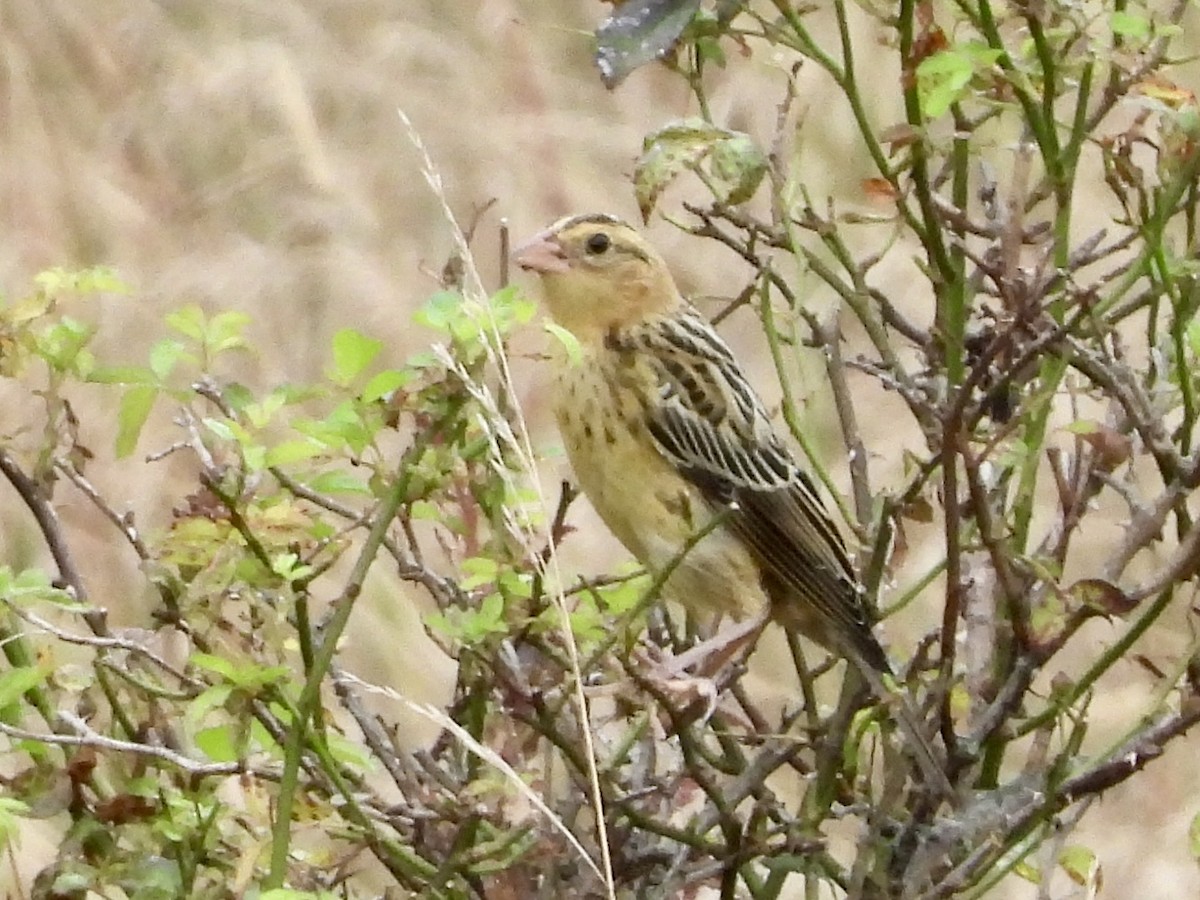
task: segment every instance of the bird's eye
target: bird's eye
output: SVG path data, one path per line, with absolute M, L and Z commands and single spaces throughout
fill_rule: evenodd
M 597 232 L 590 235 L 585 242 L 585 247 L 588 253 L 592 255 L 600 255 L 607 251 L 611 244 L 609 236 L 602 232 Z

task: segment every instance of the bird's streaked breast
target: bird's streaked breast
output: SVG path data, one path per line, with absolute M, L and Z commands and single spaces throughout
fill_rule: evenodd
M 556 387 L 555 413 L 566 450 L 579 485 L 609 529 L 637 559 L 653 571 L 669 565 L 684 548 L 689 538 L 717 514 L 695 487 L 685 480 L 659 451 L 646 425 L 646 406 L 655 401 L 658 388 L 650 372 L 636 358 L 600 351 L 573 365 L 562 362 Z M 767 602 L 759 581 L 757 566 L 742 543 L 725 529 L 716 529 L 688 552 L 667 584 L 666 596 L 684 599 L 687 603 L 741 616 L 757 612 Z

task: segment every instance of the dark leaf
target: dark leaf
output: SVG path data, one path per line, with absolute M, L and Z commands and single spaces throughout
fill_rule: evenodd
M 118 794 L 97 804 L 95 810 L 95 816 L 101 822 L 115 825 L 126 824 L 134 820 L 149 818 L 157 812 L 157 804 L 149 798 L 128 794 Z
M 700 7 L 700 0 L 625 0 L 601 25 L 597 31 L 596 62 L 606 87 L 613 89 L 636 68 L 663 57 L 672 50 Z

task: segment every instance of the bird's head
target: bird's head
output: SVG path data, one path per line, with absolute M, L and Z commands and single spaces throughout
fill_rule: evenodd
M 562 219 L 515 250 L 514 259 L 522 268 L 540 274 L 547 309 L 554 320 L 582 341 L 602 339 L 609 331 L 659 313 L 669 312 L 683 302 L 663 258 L 628 224 L 610 215 L 589 214 Z

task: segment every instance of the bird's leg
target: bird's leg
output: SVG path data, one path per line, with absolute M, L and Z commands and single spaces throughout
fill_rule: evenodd
M 720 630 L 710 638 L 700 642 L 683 653 L 664 660 L 661 666 L 662 674 L 669 676 L 682 676 L 692 669 L 693 676 L 712 677 L 748 648 L 752 648 L 760 634 L 770 619 L 770 609 L 757 615 Z
M 743 658 L 749 655 L 757 638 L 769 620 L 769 615 L 763 614 L 725 628 L 681 654 L 657 659 L 640 677 L 655 684 L 662 694 L 671 698 L 680 710 L 699 701 L 705 705 L 700 721 L 707 721 L 720 705 L 725 683 L 737 675 L 733 667 L 739 656 Z M 733 721 L 739 721 L 749 730 L 754 726 L 734 708 L 727 708 L 724 713 Z

